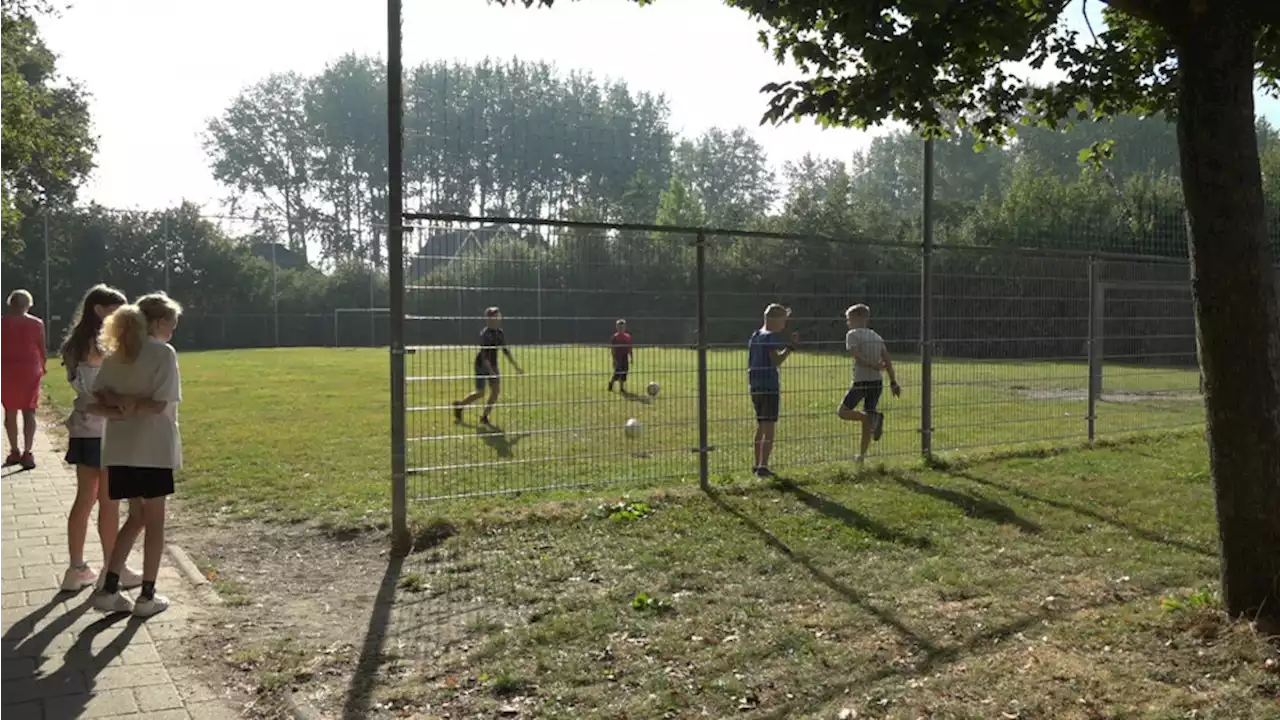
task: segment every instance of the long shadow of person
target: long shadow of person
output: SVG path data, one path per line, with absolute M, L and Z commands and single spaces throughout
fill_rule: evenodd
M 499 426 L 493 425 L 479 425 L 476 430 L 477 434 L 485 443 L 491 447 L 500 458 L 508 458 L 513 457 L 515 447 L 523 438 L 527 437 L 532 433 L 509 434 Z
M 777 476 L 773 481 L 777 488 L 793 496 L 803 504 L 816 511 L 851 528 L 858 530 L 884 542 L 889 542 L 919 549 L 929 549 L 933 544 L 929 538 L 900 532 L 831 499 L 803 488 L 791 480 Z
M 86 708 L 98 674 L 115 660 L 132 641 L 143 621 L 123 614 L 109 615 L 87 626 L 77 635 L 74 643 L 64 654 L 62 663 L 50 674 L 41 674 L 41 667 L 49 657 L 45 652 L 57 637 L 71 627 L 90 610 L 90 602 L 87 596 L 84 601 L 73 606 L 37 631 L 28 635 L 11 651 L 19 658 L 31 658 L 32 677 L 20 684 L 15 684 L 12 695 L 6 693 L 5 704 L 46 698 L 46 717 L 78 717 Z M 93 652 L 94 639 L 109 628 L 128 617 L 128 623 L 122 631 L 97 653 Z M 44 607 L 53 607 L 69 597 L 70 593 L 61 593 Z M 20 623 L 29 623 L 32 629 L 39 618 L 33 613 Z
M 1010 507 L 994 500 L 957 490 L 929 485 L 910 478 L 894 475 L 893 479 L 895 483 L 908 490 L 952 504 L 969 517 L 1012 526 L 1027 534 L 1039 534 L 1042 528 L 1036 523 L 1020 516 Z

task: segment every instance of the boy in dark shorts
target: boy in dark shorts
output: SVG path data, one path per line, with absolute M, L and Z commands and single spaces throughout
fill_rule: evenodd
M 486 324 L 480 335 L 480 348 L 474 360 L 474 370 L 475 390 L 460 401 L 453 402 L 453 410 L 456 422 L 461 423 L 465 406 L 484 396 L 486 387 L 488 388 L 488 398 L 479 422 L 483 425 L 490 425 L 490 415 L 500 395 L 501 387 L 498 354 L 499 348 L 518 373 L 524 373 L 505 344 L 505 338 L 502 328 L 503 317 L 499 308 L 495 306 L 485 309 L 485 320 Z
M 777 421 L 780 413 L 780 375 L 779 368 L 793 353 L 799 341 L 798 333 L 791 333 L 788 343 L 783 336 L 791 310 L 777 304 L 771 304 L 765 309 L 763 326 L 751 334 L 748 346 L 748 366 L 749 385 L 757 422 L 754 440 L 754 474 L 760 477 L 773 477 L 768 465 L 773 447 Z
M 611 393 L 616 382 L 620 391 L 626 395 L 626 384 L 633 351 L 631 334 L 627 330 L 627 324 L 625 319 L 618 319 L 615 324 L 615 332 L 611 338 L 610 349 L 613 362 L 613 374 L 608 384 L 608 389 Z
M 860 449 L 856 462 L 862 463 L 873 439 L 878 441 L 883 434 L 884 415 L 878 409 L 878 403 L 883 391 L 882 369 L 888 373 L 890 380 L 890 388 L 895 397 L 900 395 L 901 390 L 896 380 L 895 370 L 883 338 L 867 326 L 870 318 L 870 308 L 864 304 L 856 304 L 846 309 L 845 316 L 849 330 L 846 336 L 846 347 L 852 356 L 853 364 L 852 384 L 837 412 L 841 419 L 860 422 L 862 426 Z M 864 406 L 862 411 L 855 409 L 860 402 Z

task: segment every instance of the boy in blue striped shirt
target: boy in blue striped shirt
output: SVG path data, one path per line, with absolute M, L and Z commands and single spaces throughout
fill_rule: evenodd
M 758 477 L 772 477 L 773 473 L 768 466 L 780 411 L 780 367 L 794 352 L 799 340 L 799 333 L 790 333 L 789 341 L 784 341 L 783 336 L 790 314 L 790 310 L 776 303 L 765 308 L 763 326 L 752 333 L 748 345 L 748 366 L 749 386 L 757 420 L 754 442 L 755 454 L 753 472 Z

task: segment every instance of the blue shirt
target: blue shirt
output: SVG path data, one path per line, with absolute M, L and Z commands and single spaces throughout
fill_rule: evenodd
M 780 350 L 786 346 L 780 333 L 757 329 L 750 337 L 748 348 L 748 357 L 749 363 L 748 372 L 750 389 L 754 392 L 780 392 L 780 375 L 778 367 L 773 363 L 771 350 Z

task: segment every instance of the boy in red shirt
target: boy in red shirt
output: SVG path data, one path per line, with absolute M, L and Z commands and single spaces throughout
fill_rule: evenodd
M 627 331 L 627 324 L 625 319 L 618 319 L 615 324 L 615 332 L 611 338 L 610 349 L 613 361 L 614 372 L 608 384 L 608 390 L 612 393 L 615 381 L 618 385 L 621 393 L 626 394 L 625 384 L 627 380 L 632 352 L 632 337 Z

